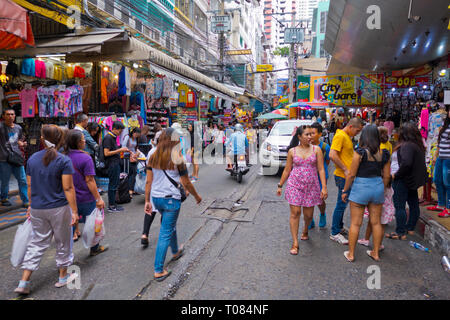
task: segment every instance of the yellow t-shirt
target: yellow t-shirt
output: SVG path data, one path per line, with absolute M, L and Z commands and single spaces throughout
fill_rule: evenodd
M 178 102 L 186 104 L 187 102 L 187 94 L 189 90 L 189 87 L 187 85 L 180 83 L 178 87 L 179 98 Z
M 392 149 L 392 144 L 388 141 L 385 143 L 381 143 L 380 146 L 380 150 L 386 149 L 387 150 L 388 150 L 390 155 L 392 155 L 393 147 Z
M 333 139 L 331 147 L 332 150 L 336 150 L 341 160 L 349 170 L 352 162 L 354 149 L 353 144 L 351 139 L 345 131 L 338 129 Z M 340 168 L 336 166 L 336 169 L 333 174 L 339 177 L 345 178 L 344 171 Z

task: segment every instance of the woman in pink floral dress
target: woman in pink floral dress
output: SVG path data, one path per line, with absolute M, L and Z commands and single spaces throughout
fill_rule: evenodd
M 300 217 L 303 206 L 304 226 L 301 240 L 308 240 L 308 227 L 311 222 L 313 216 L 314 206 L 321 204 L 327 197 L 327 189 L 325 177 L 325 171 L 323 163 L 323 155 L 320 148 L 311 144 L 310 143 L 313 130 L 308 126 L 302 126 L 297 128 L 296 132 L 291 141 L 289 148 L 286 166 L 282 175 L 277 191 L 277 195 L 281 196 L 283 184 L 287 181 L 285 193 L 285 197 L 290 205 L 290 228 L 293 240 L 292 247 L 290 253 L 297 256 L 299 250 L 298 235 Z M 319 172 L 322 185 L 322 191 L 320 189 L 317 171 Z

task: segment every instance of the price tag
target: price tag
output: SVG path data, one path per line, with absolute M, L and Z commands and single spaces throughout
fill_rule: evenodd
M 30 144 L 32 145 L 36 145 L 37 144 L 37 140 L 35 139 L 30 139 Z

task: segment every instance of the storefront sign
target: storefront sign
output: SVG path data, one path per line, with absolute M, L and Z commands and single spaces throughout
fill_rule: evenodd
M 347 75 L 325 76 L 311 76 L 310 87 L 310 102 L 328 102 L 340 106 L 378 105 L 383 103 L 383 92 L 382 88 L 384 81 L 384 74 L 363 74 L 359 75 Z
M 277 88 L 276 92 L 277 96 L 280 96 L 285 94 L 287 90 L 288 86 L 288 79 L 286 78 L 279 78 L 281 79 L 277 79 Z
M 427 76 L 403 76 L 399 77 L 391 76 L 386 78 L 385 83 L 386 89 L 397 88 L 408 88 L 412 87 L 419 86 L 419 87 L 425 85 L 429 86 L 431 83 L 431 79 L 430 75 L 425 75 Z
M 229 55 L 250 55 L 252 54 L 252 50 L 250 49 L 246 49 L 248 50 L 230 50 L 226 51 L 226 54 Z
M 273 71 L 273 65 L 267 64 L 263 64 L 261 65 L 257 65 L 256 72 L 269 72 Z
M 289 102 L 289 98 L 286 94 L 285 96 L 280 96 L 279 99 L 279 103 L 287 103 Z
M 310 76 L 300 75 L 297 78 L 297 101 L 300 102 L 305 102 L 309 101 L 310 97 Z
M 231 30 L 231 21 L 230 16 L 226 15 L 224 16 L 212 16 L 211 19 L 211 24 L 212 32 L 215 33 L 226 32 L 230 32 Z

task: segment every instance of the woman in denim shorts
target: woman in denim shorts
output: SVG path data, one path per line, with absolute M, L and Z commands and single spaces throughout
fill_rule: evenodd
M 354 154 L 349 175 L 347 176 L 345 185 L 342 194 L 342 199 L 345 203 L 349 194 L 351 217 L 351 226 L 349 232 L 349 251 L 345 251 L 344 255 L 348 261 L 354 262 L 354 252 L 363 218 L 365 208 L 367 205 L 369 212 L 369 219 L 373 232 L 373 250 L 365 252 L 373 259 L 379 262 L 379 249 L 382 241 L 383 231 L 381 224 L 381 214 L 384 201 L 384 190 L 388 185 L 390 178 L 390 156 L 388 150 L 380 150 L 380 137 L 376 125 L 368 125 L 362 131 L 359 146 Z

